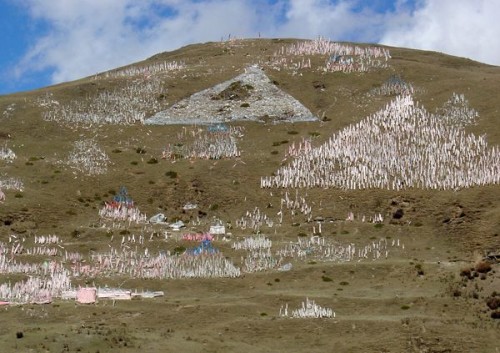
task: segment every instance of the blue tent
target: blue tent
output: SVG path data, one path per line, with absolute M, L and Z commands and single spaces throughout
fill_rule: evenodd
M 123 186 L 122 186 L 118 194 L 114 196 L 113 200 L 118 203 L 131 204 L 133 204 L 133 201 L 128 195 L 127 189 Z
M 218 252 L 218 250 L 212 246 L 212 242 L 207 239 L 200 242 L 202 243 L 197 247 L 190 249 L 189 249 L 185 252 L 192 255 L 209 254 L 213 254 Z

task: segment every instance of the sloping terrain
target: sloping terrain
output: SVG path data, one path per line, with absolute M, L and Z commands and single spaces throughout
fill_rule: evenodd
M 498 183 L 500 133 L 499 114 L 500 68 L 432 52 L 316 40 L 258 39 L 192 45 L 95 76 L 34 91 L 0 97 L 0 188 L 6 197 L 0 205 L 0 300 L 20 305 L 1 306 L 0 337 L 2 352 L 31 351 L 146 352 L 277 352 L 494 352 L 500 349 L 498 294 L 500 286 L 499 265 L 493 257 L 500 252 L 500 187 Z M 85 305 L 61 299 L 61 294 L 79 286 L 164 291 L 164 297 L 116 301 L 101 299 L 97 304 Z M 291 318 L 297 307 L 307 316 L 309 299 L 336 316 L 324 318 Z M 245 70 L 256 65 L 261 69 L 249 70 L 267 87 L 258 95 L 258 84 L 246 82 Z M 261 105 L 262 110 L 248 115 L 259 121 L 241 121 L 232 118 Z M 146 221 L 160 212 L 166 216 L 166 223 L 153 224 Z M 227 236 L 206 234 L 225 225 Z M 176 232 L 169 224 L 180 220 L 187 226 Z M 284 118 L 286 100 L 296 111 Z M 173 124 L 149 125 L 150 118 Z M 293 116 L 310 117 L 315 121 L 298 121 Z

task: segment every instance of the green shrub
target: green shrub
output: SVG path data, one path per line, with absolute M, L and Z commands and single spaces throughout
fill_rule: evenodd
M 333 280 L 333 279 L 327 276 L 323 275 L 321 276 L 323 277 L 321 277 L 324 282 L 332 282 Z
M 178 246 L 174 248 L 173 251 L 174 254 L 177 255 L 184 253 L 186 250 L 187 249 L 183 246 Z
M 158 160 L 154 157 L 153 157 L 146 162 L 149 164 L 157 164 L 158 162 Z
M 130 164 L 133 165 L 138 165 L 138 161 L 131 161 Z
M 493 296 L 486 299 L 486 304 L 489 308 L 491 310 L 495 310 L 499 308 L 500 308 L 500 298 L 497 298 Z
M 466 277 L 468 278 L 472 278 L 472 274 L 470 269 L 468 268 L 463 268 L 460 272 L 460 276 Z
M 289 135 L 295 135 L 299 134 L 299 132 L 294 130 L 291 130 L 287 132 Z
M 479 273 L 486 273 L 490 271 L 491 271 L 492 267 L 491 266 L 488 262 L 482 261 L 477 264 L 476 263 L 475 270 Z
M 172 178 L 170 179 L 174 179 L 178 177 L 178 176 L 177 172 L 173 171 L 169 171 L 165 173 L 166 176 Z

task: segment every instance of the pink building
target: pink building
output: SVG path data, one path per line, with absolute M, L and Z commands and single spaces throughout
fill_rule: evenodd
M 96 301 L 96 288 L 94 287 L 84 287 L 78 289 L 76 295 L 76 300 L 78 303 L 87 304 L 95 303 Z

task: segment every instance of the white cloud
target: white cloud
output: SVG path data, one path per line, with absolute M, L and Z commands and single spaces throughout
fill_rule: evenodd
M 427 0 L 419 2 L 416 11 L 404 14 L 405 21 L 394 19 L 393 23 L 389 24 L 385 34 L 379 42 L 390 45 L 439 51 L 453 55 L 467 57 L 479 61 L 496 65 L 500 65 L 500 22 L 497 17 L 500 12 L 500 1 L 496 0 Z
M 335 3 L 325 0 L 290 0 L 286 15 L 286 22 L 281 25 L 277 34 L 283 33 L 285 36 L 289 36 L 305 38 L 313 38 L 319 36 L 327 37 L 333 40 L 356 40 L 373 42 L 378 40 L 378 25 L 383 22 L 383 15 L 376 13 L 369 8 L 365 8 L 361 11 L 356 11 L 356 7 L 360 1 L 348 0 L 339 1 Z
M 195 42 L 216 41 L 230 33 L 244 35 L 256 35 L 257 31 L 253 26 L 257 23 L 256 14 L 251 1 L 238 1 L 218 0 L 205 2 L 156 0 L 138 2 L 134 0 L 91 0 L 83 1 L 61 0 L 25 0 L 31 15 L 35 19 L 47 23 L 49 27 L 47 34 L 37 39 L 17 68 L 19 76 L 30 71 L 53 70 L 52 77 L 53 83 L 70 80 L 144 59 L 149 56 Z M 163 16 L 159 15 L 158 11 L 163 11 Z M 171 15 L 165 15 L 169 10 Z
M 367 6 L 370 0 L 279 0 L 271 2 L 267 0 L 70 0 L 22 0 L 32 18 L 47 25 L 47 32 L 34 40 L 33 44 L 17 67 L 18 75 L 34 72 L 51 71 L 53 83 L 70 80 L 131 63 L 164 51 L 175 49 L 186 44 L 209 41 L 216 41 L 231 34 L 240 37 L 255 37 L 260 33 L 265 37 L 289 37 L 312 38 L 321 35 L 334 40 L 346 40 L 385 43 L 391 45 L 437 50 L 486 62 L 500 64 L 499 23 L 495 17 L 500 11 L 500 0 L 394 0 L 394 10 L 380 13 Z M 417 1 L 416 9 L 412 12 L 410 4 Z

